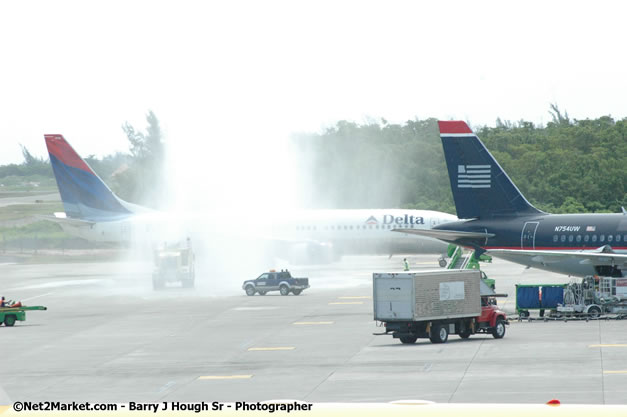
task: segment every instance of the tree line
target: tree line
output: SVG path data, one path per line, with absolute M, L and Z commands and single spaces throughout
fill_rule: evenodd
M 117 152 L 100 158 L 90 155 L 83 158 L 87 163 L 106 184 L 122 199 L 155 208 L 162 207 L 166 193 L 164 177 L 165 143 L 158 119 L 154 112 L 150 111 L 146 114 L 147 126 L 144 131 L 137 129 L 127 122 L 122 125 L 122 129 L 125 133 L 129 141 L 130 153 Z M 4 179 L 12 179 L 19 178 L 40 180 L 44 178 L 54 180 L 54 176 L 50 162 L 48 158 L 38 158 L 32 155 L 26 147 L 21 145 L 24 161 L 20 164 L 11 164 L 0 166 L 0 182 Z
M 331 205 L 335 208 L 377 208 L 396 207 L 437 210 L 455 214 L 455 210 L 436 119 L 407 121 L 403 124 L 390 124 L 383 120 L 361 124 L 342 121 L 320 133 L 296 135 L 294 140 L 301 152 L 302 161 L 311 172 L 310 189 L 310 204 Z M 550 213 L 617 212 L 627 203 L 627 118 L 617 121 L 607 115 L 596 119 L 572 120 L 552 105 L 552 121 L 544 126 L 525 121 L 505 122 L 498 120 L 495 127 L 473 126 L 474 130 L 528 200 L 537 207 Z
M 383 119 L 360 124 L 343 120 L 319 133 L 294 134 L 292 139 L 303 175 L 302 187 L 307 188 L 305 208 L 391 208 L 396 207 L 437 210 L 455 214 L 455 210 L 436 119 L 411 120 L 401 124 L 392 124 Z M 575 121 L 552 104 L 551 109 L 552 121 L 544 126 L 525 121 L 507 122 L 497 119 L 496 127 L 471 126 L 521 191 L 537 208 L 554 213 L 601 212 L 618 212 L 627 202 L 627 118 L 616 120 L 609 116 Z M 166 149 L 158 118 L 152 111 L 146 115 L 147 127 L 143 132 L 125 122 L 123 129 L 129 140 L 130 153 L 118 153 L 101 158 L 90 156 L 85 159 L 99 176 L 123 199 L 156 208 L 164 203 L 163 170 Z M 36 175 L 54 177 L 48 160 L 34 157 L 23 147 L 24 163 L 0 166 L 0 177 Z M 162 191 L 146 193 L 146 189 Z

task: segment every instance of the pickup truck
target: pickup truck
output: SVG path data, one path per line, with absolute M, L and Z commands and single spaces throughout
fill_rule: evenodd
M 256 279 L 244 281 L 242 287 L 248 296 L 252 296 L 256 293 L 263 295 L 270 291 L 279 291 L 281 295 L 286 296 L 291 292 L 295 295 L 299 295 L 304 289 L 309 288 L 308 278 L 294 278 L 289 271 L 279 271 L 271 270 L 271 271 L 263 273 Z

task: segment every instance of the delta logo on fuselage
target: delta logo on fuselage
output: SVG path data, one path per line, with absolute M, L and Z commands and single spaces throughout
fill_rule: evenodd
M 386 225 L 394 224 L 399 225 L 405 224 L 406 225 L 419 225 L 424 224 L 424 217 L 409 215 L 405 214 L 404 216 L 395 216 L 387 214 L 383 216 L 383 220 L 381 224 Z M 365 224 L 370 225 L 376 225 L 380 224 L 375 216 L 371 216 L 366 220 Z

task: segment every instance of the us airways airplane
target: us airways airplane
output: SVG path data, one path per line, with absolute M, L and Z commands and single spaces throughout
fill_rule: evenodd
M 627 216 L 623 208 L 623 214 L 549 214 L 537 209 L 527 201 L 480 140 L 463 121 L 438 121 L 450 182 L 458 216 L 460 220 L 436 226 L 431 230 L 411 230 L 406 232 L 435 238 L 474 249 L 480 253 L 487 252 L 491 255 L 528 266 L 575 276 L 597 275 L 618 277 L 627 275 Z
M 405 234 L 390 233 L 392 229 L 403 230 L 426 230 L 457 218 L 452 215 L 435 211 L 394 209 L 384 210 L 316 210 L 291 212 L 271 211 L 260 222 L 257 215 L 252 223 L 250 212 L 174 213 L 154 211 L 125 201 L 116 196 L 61 135 L 44 135 L 49 155 L 65 211 L 45 218 L 59 223 L 67 233 L 89 240 L 107 242 L 129 242 L 135 240 L 158 242 L 172 238 L 171 228 L 180 235 L 194 235 L 194 241 L 206 239 L 208 234 L 262 241 L 279 257 L 297 261 L 328 262 L 346 254 L 445 253 L 447 244 L 435 239 Z

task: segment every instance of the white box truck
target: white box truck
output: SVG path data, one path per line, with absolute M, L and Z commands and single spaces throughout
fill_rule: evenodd
M 383 323 L 385 327 L 385 334 L 391 334 L 403 343 L 415 343 L 418 338 L 428 338 L 434 343 L 445 343 L 449 334 L 456 334 L 465 339 L 475 333 L 491 333 L 496 339 L 504 337 L 507 320 L 506 314 L 498 309 L 494 298 L 497 294 L 481 280 L 481 270 L 437 270 L 431 271 L 392 273 L 373 273 L 373 293 L 374 319 Z

